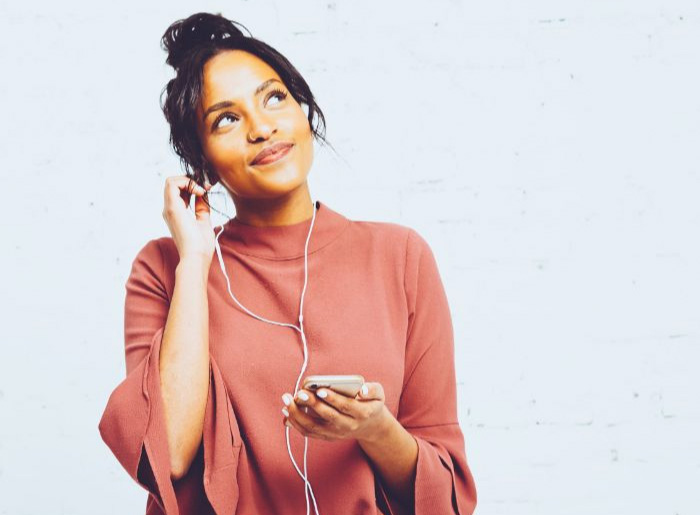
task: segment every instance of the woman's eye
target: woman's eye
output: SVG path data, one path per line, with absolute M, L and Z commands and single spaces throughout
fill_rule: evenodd
M 221 122 L 225 119 L 229 119 L 234 121 L 238 119 L 237 118 L 231 114 L 227 113 L 218 118 L 214 125 L 214 129 L 218 129 L 222 127 L 222 126 Z M 223 125 L 224 128 L 227 125 Z
M 279 100 L 278 104 L 279 103 L 286 98 L 286 93 L 285 93 L 280 90 L 275 90 L 270 96 L 269 98 L 271 99 L 275 97 L 277 97 Z

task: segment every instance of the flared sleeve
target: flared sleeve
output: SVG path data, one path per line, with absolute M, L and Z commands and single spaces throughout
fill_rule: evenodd
M 158 240 L 149 241 L 136 255 L 126 285 L 124 328 L 126 377 L 111 393 L 98 426 L 101 437 L 130 476 L 147 491 L 165 515 L 179 515 L 176 480 L 171 477 L 171 466 L 160 380 L 159 358 L 162 339 L 170 303 L 165 283 L 164 259 Z M 210 358 L 210 380 L 203 431 L 204 459 L 204 487 L 209 501 L 216 513 L 234 513 L 238 498 L 236 467 L 241 444 L 240 435 L 226 387 L 216 363 Z
M 409 228 L 406 251 L 405 289 L 408 307 L 408 323 L 403 386 L 398 409 L 397 419 L 416 440 L 418 447 L 414 494 L 414 510 L 408 510 L 393 498 L 389 490 L 378 480 L 380 493 L 391 515 L 471 515 L 475 510 L 477 498 L 475 483 L 467 462 L 464 438 L 458 422 L 453 329 L 448 301 L 433 252 L 424 238 L 414 230 Z

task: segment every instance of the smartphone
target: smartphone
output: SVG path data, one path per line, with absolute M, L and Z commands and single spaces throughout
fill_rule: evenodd
M 365 381 L 362 375 L 312 375 L 306 377 L 303 382 L 302 388 L 310 391 L 314 391 L 319 388 L 328 388 L 347 396 L 354 398 L 359 392 Z

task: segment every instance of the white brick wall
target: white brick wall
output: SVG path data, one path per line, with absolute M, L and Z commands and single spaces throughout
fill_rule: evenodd
M 700 356 L 699 177 L 700 4 L 689 0 L 594 2 L 443 1 L 415 4 L 403 2 L 121 2 L 109 10 L 90 2 L 2 2 L 0 36 L 3 173 L 6 195 L 3 264 L 3 343 L 0 354 L 0 514 L 92 514 L 99 502 L 101 514 L 142 513 L 146 494 L 127 476 L 98 437 L 97 423 L 109 392 L 123 375 L 122 332 L 123 284 L 134 254 L 147 238 L 168 233 L 161 215 L 163 177 L 181 172 L 167 144 L 167 127 L 158 105 L 159 92 L 171 75 L 158 40 L 169 23 L 200 10 L 221 11 L 288 56 L 308 80 L 328 119 L 328 136 L 344 160 L 321 150 L 310 176 L 312 194 L 351 218 L 396 221 L 416 228 L 433 245 L 454 312 L 461 420 L 479 496 L 478 513 L 493 515 L 578 514 L 694 515 L 700 512 L 700 386 L 696 369 Z

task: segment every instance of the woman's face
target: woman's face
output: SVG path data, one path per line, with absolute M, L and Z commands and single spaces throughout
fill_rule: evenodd
M 285 194 L 305 183 L 313 158 L 313 135 L 306 115 L 273 68 L 256 56 L 241 50 L 227 50 L 209 59 L 204 66 L 202 100 L 197 113 L 199 136 L 205 156 L 223 184 L 233 197 L 272 198 Z M 272 162 L 252 163 L 260 151 L 278 142 L 291 144 L 285 155 Z

